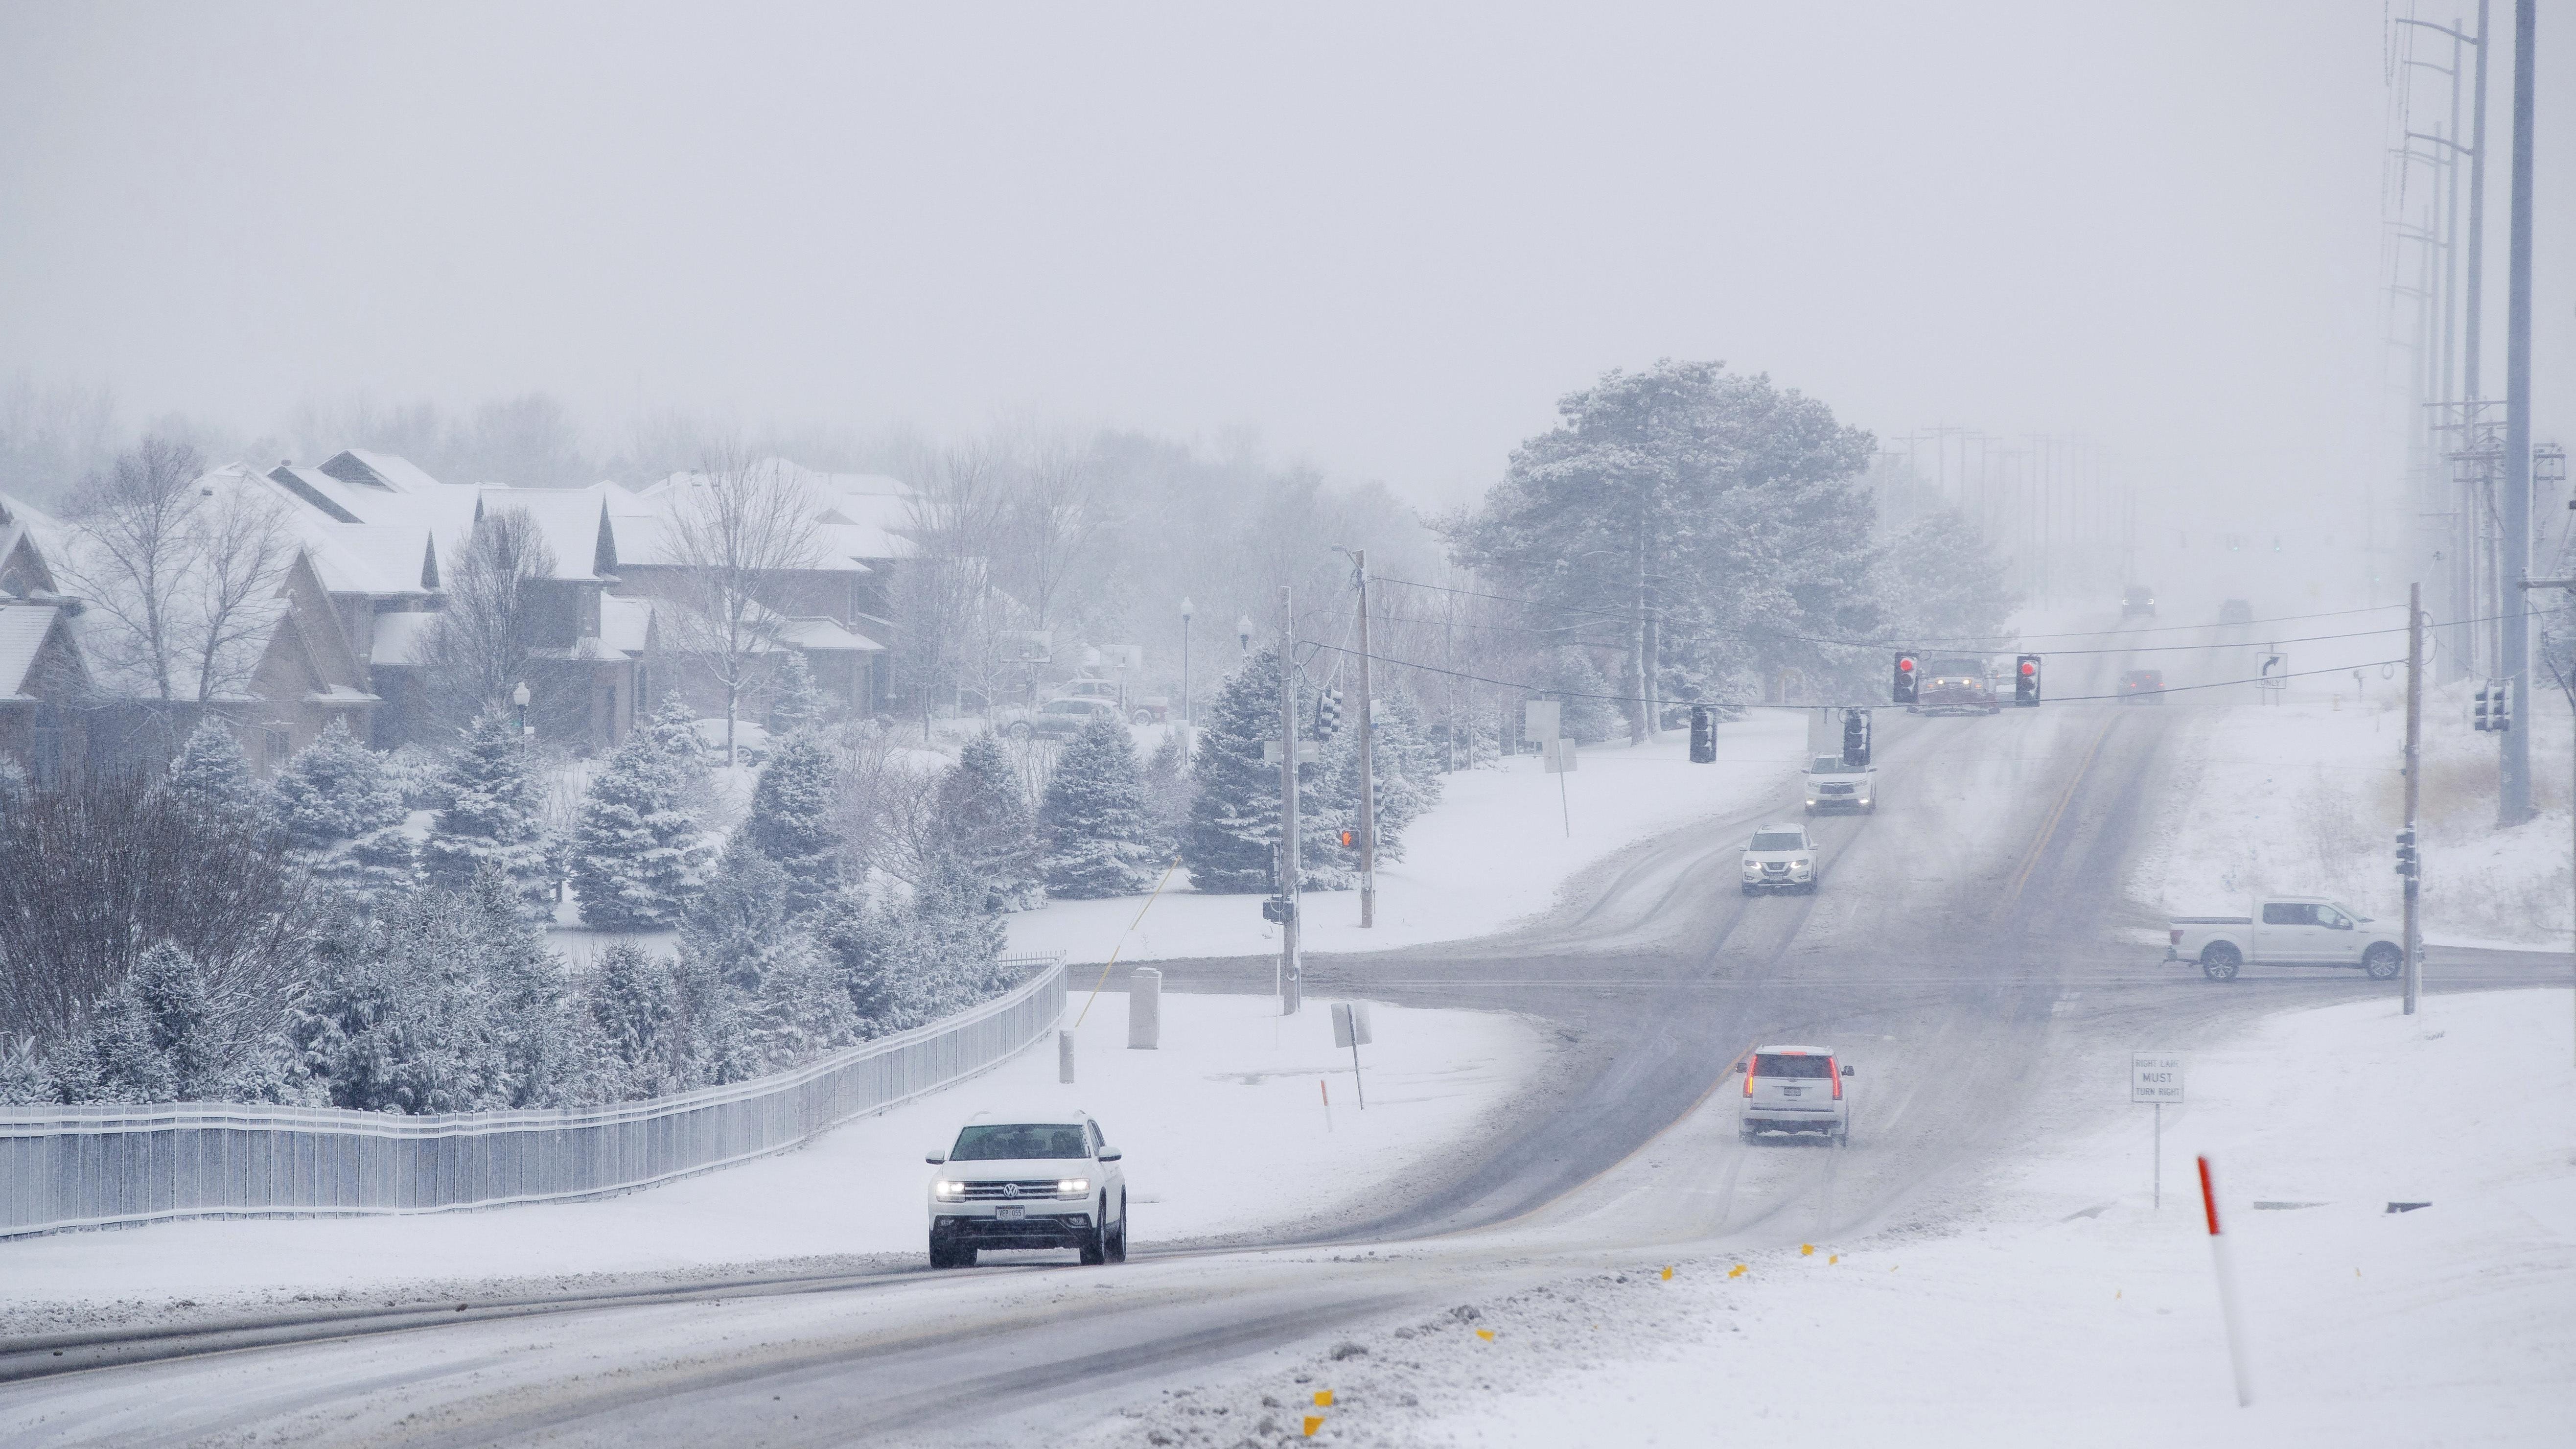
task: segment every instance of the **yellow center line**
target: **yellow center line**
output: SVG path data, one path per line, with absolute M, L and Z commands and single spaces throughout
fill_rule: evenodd
M 2002 908 L 2008 911 L 2015 905 L 2091 765 L 2108 733 L 2121 716 L 2114 714 L 2107 716 L 2088 747 L 2067 786 L 2030 847 L 2025 860 L 2003 899 Z

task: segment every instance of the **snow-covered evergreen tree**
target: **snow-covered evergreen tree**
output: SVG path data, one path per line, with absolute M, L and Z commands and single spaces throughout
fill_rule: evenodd
M 682 948 L 714 966 L 723 981 L 747 995 L 756 994 L 770 961 L 787 936 L 788 903 L 795 887 L 791 877 L 750 839 L 739 835 L 723 854 L 716 873 L 684 920 Z
M 225 722 L 210 714 L 200 719 L 170 764 L 166 787 L 171 795 L 195 809 L 214 815 L 233 816 L 251 813 L 258 801 L 258 792 L 237 739 Z
M 676 691 L 666 694 L 640 727 L 641 731 L 649 733 L 664 752 L 685 770 L 702 773 L 712 767 L 711 753 L 699 732 L 697 714 Z
M 572 843 L 571 877 L 585 923 L 595 929 L 631 931 L 675 928 L 711 875 L 715 853 L 689 805 L 686 765 L 666 748 L 660 733 L 638 728 L 608 758 L 589 786 Z
M 821 904 L 839 886 L 842 844 L 831 820 L 837 789 L 836 764 L 829 750 L 809 731 L 775 742 L 761 772 L 741 836 L 784 871 L 787 879 L 786 908 L 789 915 L 800 915 Z
M 1147 760 L 1144 770 L 1146 807 L 1156 832 L 1154 839 L 1156 851 L 1166 862 L 1173 857 L 1188 823 L 1193 787 L 1188 743 L 1183 729 L 1170 728 Z
M 642 1100 L 679 1089 L 683 1071 L 675 1053 L 679 987 L 671 965 L 628 940 L 609 946 L 583 984 L 582 1000 L 611 1071 L 610 1100 Z
M 487 1040 L 498 1065 L 492 1105 L 506 1109 L 569 1105 L 582 1073 L 573 1038 L 573 1000 L 564 963 L 547 948 L 541 927 L 523 918 L 516 888 L 495 866 L 478 870 L 457 904 L 477 977 L 476 995 L 485 1015 Z
M 1006 933 L 985 889 L 950 856 L 935 857 L 923 880 L 910 889 L 872 900 L 846 890 L 812 918 L 813 936 L 855 1009 L 859 1036 L 872 1037 L 909 1029 L 978 1004 L 1018 984 L 1014 972 L 998 963 Z
M 981 734 L 963 745 L 958 761 L 941 774 L 936 791 L 934 851 L 951 861 L 952 879 L 978 882 L 990 909 L 1004 911 L 1031 909 L 1043 902 L 1045 890 L 1040 864 L 1042 847 L 1036 823 L 1018 774 L 998 739 Z
M 1280 765 L 1263 760 L 1263 743 L 1279 738 L 1279 657 L 1275 647 L 1256 651 L 1219 690 L 1197 742 L 1192 765 L 1194 792 L 1180 854 L 1196 890 L 1213 893 L 1254 893 L 1276 889 L 1275 847 L 1279 838 Z M 1327 889 L 1347 883 L 1346 866 L 1334 858 L 1334 820 L 1328 802 L 1324 810 L 1301 810 L 1301 887 Z M 1326 783 L 1327 767 L 1320 761 L 1299 766 L 1301 806 Z M 1299 715 L 1309 717 L 1311 692 L 1301 687 Z
M 820 728 L 825 722 L 830 703 L 829 697 L 818 686 L 806 657 L 801 651 L 788 650 L 779 666 L 773 685 L 774 694 L 769 726 L 773 738 Z
M 98 1006 L 85 1032 L 64 1054 L 55 1074 L 65 1100 L 116 1103 L 222 1100 L 228 1063 L 212 1013 L 203 970 L 174 945 L 164 942 L 147 949 L 121 986 Z
M 361 900 L 372 902 L 409 886 L 416 866 L 412 843 L 403 830 L 406 814 L 400 790 L 381 756 L 355 739 L 342 721 L 335 719 L 309 747 L 297 753 L 271 785 L 268 813 L 285 847 L 309 863 L 316 874 L 340 884 Z
M 1066 898 L 1092 898 L 1141 892 L 1152 885 L 1162 865 L 1157 826 L 1147 808 L 1145 782 L 1127 724 L 1101 716 L 1086 724 L 1059 756 L 1042 805 L 1040 822 L 1048 845 L 1042 865 L 1049 894 Z
M 423 873 L 433 885 L 461 893 L 486 865 L 500 872 L 522 904 L 522 913 L 533 920 L 550 916 L 554 883 L 542 821 L 543 789 L 529 763 L 519 731 L 505 715 L 489 712 L 475 718 L 442 772 L 441 785 L 448 804 L 436 813 L 431 834 L 420 851 Z
M 861 1023 L 833 959 L 801 930 L 790 934 L 773 956 L 752 1005 L 753 1034 L 766 1071 L 782 1070 L 861 1039 Z

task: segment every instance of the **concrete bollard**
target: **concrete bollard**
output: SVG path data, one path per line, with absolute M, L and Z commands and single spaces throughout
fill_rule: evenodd
M 1059 1083 L 1070 1084 L 1075 1082 L 1075 1034 L 1069 1030 L 1060 1030 L 1058 1034 L 1059 1058 Z
M 1128 1049 L 1158 1049 L 1160 1020 L 1159 1003 L 1162 974 L 1154 968 L 1137 968 L 1131 975 L 1128 996 L 1129 1022 Z

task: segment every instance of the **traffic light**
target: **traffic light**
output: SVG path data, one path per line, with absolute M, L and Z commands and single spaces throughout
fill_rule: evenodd
M 1715 759 L 1715 721 L 1712 709 L 1705 704 L 1691 706 L 1689 761 L 1695 764 L 1713 763 Z
M 2017 706 L 2037 706 L 2041 701 L 2041 677 L 2040 672 L 2041 656 L 2034 654 L 2023 654 L 2018 656 L 2015 684 L 2016 691 L 2015 702 Z
M 1892 702 L 1901 705 L 1911 705 L 1917 701 L 1918 671 L 1916 656 L 1910 653 L 1900 653 L 1895 657 Z
M 2491 711 L 2491 687 L 2483 683 L 2475 693 L 2473 728 L 2480 732 L 2487 732 L 2496 728 Z
M 2499 680 L 2494 683 L 2491 716 L 2491 729 L 2496 732 L 2507 732 L 2512 728 L 2511 711 L 2511 691 L 2508 681 Z
M 1341 710 L 1341 692 L 1335 688 L 1326 687 L 1318 692 L 1316 716 L 1316 732 L 1318 739 L 1329 740 L 1339 729 Z
M 2411 884 L 2420 876 L 2420 862 L 2416 846 L 2416 833 L 2410 828 L 2396 833 L 2396 855 L 2395 872 Z
M 1843 764 L 1850 768 L 1865 768 L 1870 762 L 1870 725 L 1867 711 L 1855 708 L 1845 708 L 1843 719 Z

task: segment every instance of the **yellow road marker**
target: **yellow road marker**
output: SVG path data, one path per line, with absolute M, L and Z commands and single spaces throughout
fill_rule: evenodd
M 1333 1391 L 1329 1390 L 1316 1391 L 1313 1395 L 1313 1401 L 1317 1407 L 1328 1407 L 1332 1406 L 1334 1399 Z
M 1312 1437 L 1320 1427 L 1324 1421 L 1323 1417 L 1318 1415 L 1308 1415 L 1303 1418 L 1303 1433 L 1305 1437 Z
M 1839 1260 L 1839 1255 L 1829 1255 L 1828 1261 L 1829 1265 L 1838 1264 Z
M 1674 1269 L 1670 1266 L 1664 1266 L 1661 1271 L 1661 1278 L 1667 1282 L 1674 1276 Z
M 1478 1338 L 1489 1343 L 1495 1339 L 1495 1332 L 1491 1330 L 1479 1329 L 1475 1331 Z
M 1727 1277 L 1731 1279 L 1743 1276 L 1748 1272 L 1747 1265 L 1737 1264 L 1728 1272 Z
M 1800 1249 L 1801 1256 L 1812 1256 L 1815 1250 L 1814 1245 L 1802 1243 Z

